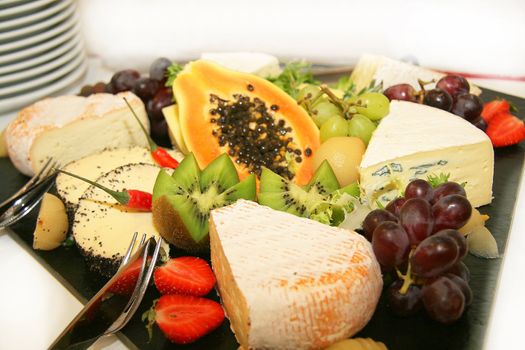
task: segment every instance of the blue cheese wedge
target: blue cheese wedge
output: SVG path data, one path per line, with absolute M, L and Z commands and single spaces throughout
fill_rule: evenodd
M 360 165 L 360 182 L 369 203 L 374 204 L 378 201 L 385 205 L 399 194 L 411 180 L 418 178 L 426 179 L 428 175 L 450 174 L 450 181 L 464 184 L 467 196 L 474 207 L 491 203 L 494 166 L 494 151 L 490 140 L 485 133 L 460 117 L 445 111 L 424 105 L 402 101 L 391 101 L 390 112 L 381 122 L 372 137 Z
M 160 235 L 153 225 L 151 212 L 142 212 L 128 209 L 116 203 L 115 199 L 100 189 L 90 186 L 80 200 L 74 215 L 74 220 L 72 228 L 72 234 L 79 249 L 84 256 L 90 269 L 106 276 L 112 276 L 116 271 L 122 258 L 125 254 L 134 233 L 141 235 L 146 232 L 148 238 L 152 236 L 159 240 Z M 116 168 L 99 178 L 96 182 L 113 190 L 120 191 L 126 189 L 133 189 L 151 192 L 160 168 L 154 165 L 138 163 L 140 164 L 130 164 Z M 168 244 L 163 244 L 162 248 L 166 254 L 170 251 Z M 135 249 L 139 248 L 137 242 Z
M 353 335 L 365 326 L 372 316 L 378 301 L 382 287 L 381 272 L 369 242 L 362 236 L 352 231 L 333 227 L 263 206 L 251 201 L 239 200 L 235 204 L 212 210 L 210 218 L 210 241 L 212 266 L 217 278 L 218 291 L 236 337 L 244 349 L 323 349 L 337 341 Z

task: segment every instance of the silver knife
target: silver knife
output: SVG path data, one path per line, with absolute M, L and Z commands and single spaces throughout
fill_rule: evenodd
M 115 333 L 125 326 L 140 304 L 146 290 L 158 257 L 162 238 L 156 242 L 154 238 L 150 238 L 146 243 L 142 241 L 140 247 L 127 263 L 121 266 L 117 272 L 84 307 L 49 347 L 50 350 L 69 349 L 86 349 L 102 336 Z M 113 294 L 110 290 L 117 282 L 130 268 L 134 268 L 137 264 L 141 264 L 141 270 L 132 295 L 125 296 Z M 155 248 L 150 260 L 149 257 L 151 247 Z

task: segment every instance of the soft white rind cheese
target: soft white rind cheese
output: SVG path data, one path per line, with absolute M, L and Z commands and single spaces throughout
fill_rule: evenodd
M 442 110 L 424 105 L 402 101 L 391 101 L 389 114 L 381 122 L 372 137 L 360 165 L 360 182 L 369 203 L 375 203 L 377 199 L 384 204 L 395 198 L 412 179 L 419 178 L 426 179 L 428 175 L 450 174 L 450 181 L 465 183 L 465 190 L 472 205 L 479 206 L 490 203 L 492 199 L 492 188 L 494 165 L 494 154 L 491 142 L 485 133 L 460 117 Z
M 86 257 L 91 269 L 105 275 L 111 276 L 116 270 L 121 259 L 125 254 L 134 232 L 139 232 L 139 241 L 143 233 L 147 233 L 147 238 L 152 237 L 159 239 L 160 235 L 153 225 L 152 212 L 143 212 L 129 209 L 117 203 L 115 199 L 100 189 L 90 186 L 79 201 L 77 210 L 75 211 L 72 232 L 77 245 Z M 96 182 L 115 191 L 121 191 L 125 189 L 135 189 L 151 193 L 160 168 L 150 164 L 129 164 L 115 169 L 99 178 Z M 163 244 L 164 251 L 169 252 L 169 244 Z M 137 243 L 134 249 L 139 248 Z
M 356 333 L 369 321 L 374 311 L 381 292 L 382 284 L 380 269 L 368 241 L 354 232 L 325 225 L 314 221 L 271 209 L 250 201 L 240 200 L 235 204 L 212 211 L 210 219 L 210 238 L 212 267 L 216 273 L 219 293 L 238 341 L 245 349 L 320 349 Z
M 411 85 L 419 91 L 419 85 L 418 80 L 429 82 L 433 80 L 437 81 L 446 74 L 417 66 L 404 62 L 395 60 L 384 56 L 364 54 L 360 58 L 354 69 L 351 77 L 356 85 L 356 91 L 368 86 L 374 79 L 376 84 L 382 83 L 384 89 L 397 84 L 407 83 Z M 470 92 L 474 94 L 479 95 L 482 91 L 477 87 L 471 84 Z M 435 84 L 430 83 L 424 87 L 428 90 L 434 88 Z
M 124 92 L 116 95 L 102 93 L 92 95 L 88 97 L 72 96 L 63 96 L 44 99 L 20 111 L 18 115 L 7 127 L 5 135 L 9 156 L 16 168 L 23 173 L 30 176 L 39 170 L 48 158 L 52 157 L 62 165 L 91 154 L 101 151 L 106 148 L 111 148 L 135 146 L 147 146 L 147 141 L 138 123 L 133 118 L 129 109 L 122 98 L 125 97 L 136 112 L 146 129 L 149 130 L 149 121 L 142 101 L 131 92 Z
M 264 78 L 276 76 L 280 74 L 279 60 L 276 57 L 265 53 L 243 52 L 230 52 L 228 53 L 204 53 L 201 55 L 201 59 L 210 60 L 220 65 L 233 70 L 257 75 Z
M 94 181 L 104 174 L 120 166 L 133 163 L 137 163 L 156 164 L 151 155 L 149 149 L 142 147 L 125 148 L 109 149 L 80 159 L 72 162 L 63 167 L 62 169 L 88 179 Z M 56 187 L 58 193 L 70 211 L 75 209 L 81 197 L 90 185 L 86 182 L 80 180 L 60 172 L 56 179 Z M 182 160 L 183 156 L 180 152 L 172 150 L 168 151 L 178 162 Z

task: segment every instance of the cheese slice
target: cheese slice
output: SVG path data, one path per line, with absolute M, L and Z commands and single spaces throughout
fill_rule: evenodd
M 382 281 L 380 270 L 369 242 L 360 235 L 352 231 L 332 227 L 287 213 L 274 210 L 250 201 L 240 200 L 233 205 L 213 210 L 210 219 L 210 239 L 212 267 L 216 275 L 219 293 L 237 340 L 246 349 L 320 349 L 352 335 L 362 329 L 372 316 L 381 293 Z
M 467 196 L 473 206 L 480 206 L 491 202 L 494 165 L 494 151 L 490 140 L 485 133 L 460 117 L 445 111 L 424 105 L 402 101 L 391 101 L 389 114 L 382 120 L 372 137 L 360 165 L 360 184 L 369 203 L 374 204 L 378 201 L 385 204 L 396 197 L 411 180 L 418 178 L 426 179 L 428 175 L 450 174 L 450 181 L 464 183 Z
M 277 76 L 281 72 L 278 59 L 274 56 L 265 53 L 247 52 L 230 52 L 226 53 L 204 53 L 201 55 L 201 59 L 209 60 L 232 70 L 258 75 L 264 78 Z
M 112 276 L 116 271 L 122 258 L 126 252 L 135 231 L 139 234 L 139 239 L 135 245 L 134 249 L 138 249 L 138 243 L 142 234 L 159 239 L 160 235 L 153 225 L 151 212 L 142 212 L 128 209 L 117 203 L 115 199 L 100 189 L 90 186 L 80 200 L 74 215 L 74 220 L 71 231 L 79 249 L 84 256 L 90 269 L 106 276 Z M 127 189 L 135 189 L 151 193 L 160 168 L 154 165 L 141 163 L 122 166 L 115 169 L 99 178 L 96 182 L 113 190 L 120 191 Z M 162 248 L 166 254 L 170 251 L 168 244 L 164 243 Z
M 395 84 L 408 83 L 418 90 L 419 86 L 418 79 L 428 82 L 435 80 L 436 82 L 446 74 L 414 65 L 404 62 L 395 60 L 387 57 L 378 55 L 365 54 L 361 56 L 352 73 L 351 78 L 356 85 L 356 91 L 369 86 L 373 80 L 376 84 L 383 83 L 383 90 Z M 482 91 L 476 86 L 470 84 L 470 92 L 474 94 L 479 95 Z M 432 83 L 425 86 L 427 90 L 433 89 L 436 85 Z
M 39 171 L 50 156 L 62 166 L 72 161 L 103 150 L 109 148 L 136 146 L 146 147 L 148 142 L 139 124 L 133 117 L 123 98 L 127 99 L 138 116 L 145 128 L 149 131 L 150 125 L 143 102 L 131 92 L 122 92 L 115 95 L 104 93 L 93 94 L 88 97 L 74 96 L 62 96 L 47 98 L 37 102 L 21 110 L 16 117 L 8 126 L 5 133 L 5 138 L 10 159 L 19 171 L 30 176 Z
M 138 163 L 155 164 L 149 149 L 142 147 L 123 148 L 109 149 L 80 159 L 72 162 L 63 167 L 63 170 L 79 175 L 93 181 L 108 172 L 120 166 L 132 163 Z M 90 185 L 85 182 L 60 172 L 56 179 L 56 184 L 57 192 L 64 202 L 67 208 L 70 213 L 74 212 L 81 197 Z M 169 153 L 180 162 L 184 156 L 179 152 L 171 149 Z

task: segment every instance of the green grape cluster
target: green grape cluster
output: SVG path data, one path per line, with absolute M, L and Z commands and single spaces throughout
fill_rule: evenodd
M 381 93 L 377 92 L 365 92 L 358 95 L 346 96 L 342 98 L 337 97 L 325 86 L 317 86 L 309 84 L 302 88 L 297 95 L 298 102 L 306 108 L 315 123 L 320 129 L 321 142 L 325 142 L 329 138 L 341 136 L 352 136 L 360 138 L 367 145 L 379 121 L 389 113 L 389 99 Z

